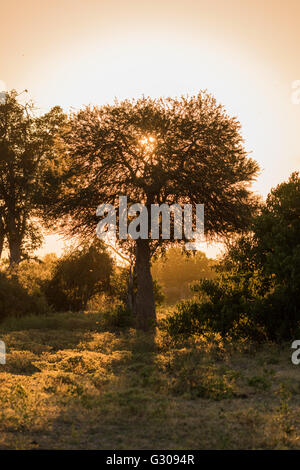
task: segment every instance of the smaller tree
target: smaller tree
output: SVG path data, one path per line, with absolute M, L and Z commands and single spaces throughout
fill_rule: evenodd
M 45 189 L 45 177 L 55 158 L 53 150 L 55 141 L 66 121 L 66 117 L 60 107 L 54 107 L 47 113 L 41 116 L 35 116 L 33 104 L 29 102 L 24 105 L 18 101 L 18 94 L 14 90 L 5 94 L 5 98 L 0 104 L 0 255 L 5 241 L 8 247 L 11 267 L 19 264 L 21 260 L 27 258 L 29 254 L 41 245 L 42 237 L 39 222 L 42 214 L 41 210 L 43 201 L 41 194 Z
M 293 173 L 287 181 L 272 189 L 258 216 L 254 218 L 250 231 L 234 240 L 228 247 L 226 255 L 218 268 L 220 274 L 216 280 L 201 281 L 196 288 L 197 293 L 207 298 L 202 302 L 181 304 L 173 317 L 169 319 L 168 325 L 169 331 L 185 334 L 199 333 L 209 329 L 216 331 L 224 336 L 227 334 L 276 341 L 291 340 L 300 333 L 300 180 L 299 173 Z
M 70 310 L 77 311 L 84 310 L 89 300 L 97 293 L 107 293 L 110 289 L 110 281 L 113 270 L 113 261 L 100 240 L 96 240 L 91 244 L 84 244 L 66 254 L 58 260 L 51 280 L 45 284 L 45 294 L 50 305 L 58 311 Z

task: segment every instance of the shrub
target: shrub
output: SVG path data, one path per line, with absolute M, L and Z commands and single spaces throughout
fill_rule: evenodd
M 134 317 L 131 311 L 121 303 L 114 308 L 112 310 L 108 310 L 103 313 L 103 326 L 106 328 L 119 328 L 134 327 Z
M 207 329 L 220 333 L 223 337 L 227 335 L 258 340 L 285 341 L 295 338 L 300 332 L 300 178 L 298 173 L 293 173 L 288 182 L 281 184 L 271 191 L 259 214 L 253 221 L 250 232 L 235 239 L 228 248 L 227 252 L 218 268 L 219 274 L 218 279 L 201 281 L 194 287 L 194 291 L 203 298 L 202 303 L 187 303 L 180 305 L 171 317 L 165 322 L 165 328 L 173 335 L 182 333 L 189 335 L 200 333 Z
M 63 256 L 57 261 L 52 278 L 44 284 L 43 290 L 50 305 L 57 311 L 67 311 L 65 310 L 79 311 L 85 309 L 89 300 L 96 294 L 107 292 L 110 290 L 110 278 L 113 271 L 113 261 L 100 240 L 96 240 L 91 244 L 84 244 Z
M 53 275 L 53 271 L 55 266 L 57 262 L 57 256 L 53 253 L 44 256 L 43 260 L 37 260 L 33 259 L 27 260 L 22 261 L 14 271 L 17 277 L 20 284 L 26 289 L 29 294 L 35 294 L 43 295 L 43 284 L 51 279 Z
M 278 289 L 263 297 L 250 298 L 245 296 L 245 292 L 235 286 L 230 287 L 228 278 L 221 277 L 218 281 L 204 281 L 197 286 L 199 291 L 205 294 L 208 299 L 203 301 L 198 300 L 194 301 L 189 300 L 178 304 L 173 314 L 162 321 L 161 326 L 172 338 L 181 337 L 186 338 L 195 334 L 204 334 L 210 332 L 219 333 L 223 337 L 229 337 L 233 339 L 249 339 L 261 342 L 267 340 L 278 342 L 292 339 L 300 334 L 299 312 L 300 308 L 299 297 L 295 298 L 284 289 Z
M 9 316 L 19 317 L 32 314 L 39 315 L 49 312 L 49 308 L 43 297 L 37 294 L 29 294 L 25 288 L 21 286 L 16 276 L 12 276 L 10 277 L 1 272 L 0 275 L 0 321 Z
M 288 340 L 286 341 L 299 337 L 300 333 L 300 292 L 296 293 L 287 287 L 278 287 L 273 292 L 262 298 L 256 300 L 251 307 L 251 316 L 256 324 L 261 326 L 264 330 L 267 338 L 273 341 L 278 342 Z
M 205 329 L 203 320 L 201 317 L 201 303 L 189 300 L 186 300 L 177 305 L 174 313 L 167 317 L 161 320 L 160 325 L 161 329 L 167 331 L 170 336 L 174 338 L 181 337 L 188 337 L 196 333 L 199 333 Z

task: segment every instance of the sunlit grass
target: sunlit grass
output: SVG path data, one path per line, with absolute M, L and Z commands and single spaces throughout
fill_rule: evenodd
M 65 313 L 44 317 L 30 317 L 17 320 L 8 320 L 0 327 L 0 336 L 7 344 L 7 364 L 0 367 L 0 447 L 4 449 L 34 449 L 41 448 L 64 449 L 185 449 L 270 449 L 298 449 L 300 432 L 300 368 L 291 364 L 289 344 L 281 348 L 272 344 L 261 346 L 246 343 L 226 344 L 217 336 L 196 338 L 174 345 L 165 335 L 158 331 L 155 337 L 127 328 L 109 328 L 101 320 L 101 314 L 94 313 L 80 314 Z

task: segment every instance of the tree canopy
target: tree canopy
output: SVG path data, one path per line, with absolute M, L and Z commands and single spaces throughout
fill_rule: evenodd
M 41 206 L 41 201 L 38 196 L 44 189 L 44 176 L 47 168 L 53 160 L 55 155 L 53 151 L 55 140 L 66 118 L 60 107 L 54 107 L 46 114 L 39 116 L 35 116 L 33 103 L 29 102 L 22 104 L 18 101 L 18 94 L 14 91 L 5 94 L 5 98 L 0 104 L 0 251 L 2 252 L 3 245 L 6 240 L 10 254 L 10 264 L 17 264 L 41 244 L 41 233 L 36 218 L 41 215 L 38 210 Z
M 153 204 L 204 204 L 205 216 L 205 232 L 208 237 L 221 236 L 243 230 L 247 226 L 257 203 L 248 186 L 258 173 L 258 164 L 246 155 L 240 131 L 240 123 L 227 115 L 223 107 L 210 95 L 201 91 L 197 96 L 188 97 L 159 99 L 143 98 L 131 101 L 127 100 L 99 107 L 87 107 L 71 116 L 60 148 L 69 166 L 63 177 L 64 183 L 59 197 L 49 208 L 48 214 L 53 219 L 61 218 L 63 228 L 67 233 L 81 235 L 94 234 L 97 222 L 96 209 L 102 203 L 112 203 L 117 209 L 120 195 L 126 195 L 129 204 L 140 202 L 148 208 Z M 155 319 L 155 312 L 150 264 L 151 257 L 156 248 L 175 241 L 171 234 L 170 240 L 160 239 L 154 242 L 140 238 L 134 242 L 137 289 L 136 305 L 138 325 L 145 330 Z M 124 246 L 125 242 L 119 241 Z

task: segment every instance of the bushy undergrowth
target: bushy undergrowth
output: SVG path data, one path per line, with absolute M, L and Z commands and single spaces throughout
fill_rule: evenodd
M 247 339 L 261 342 L 270 340 L 278 342 L 292 339 L 300 335 L 300 321 L 299 316 L 300 306 L 299 297 L 295 297 L 285 289 L 278 289 L 262 297 L 257 296 L 250 299 L 240 290 L 235 287 L 230 287 L 222 278 L 217 281 L 205 281 L 198 285 L 199 294 L 205 294 L 206 300 L 197 299 L 184 301 L 177 305 L 175 311 L 161 322 L 161 328 L 166 331 L 172 338 L 181 337 L 189 337 L 196 334 L 206 334 L 210 332 L 219 333 L 223 337 L 235 339 Z
M 90 300 L 96 296 L 99 310 L 104 296 L 110 294 L 110 277 L 113 270 L 113 261 L 101 243 L 97 241 L 95 243 L 84 245 L 67 253 L 60 258 L 53 254 L 47 255 L 41 260 L 26 260 L 10 269 L 4 261 L 0 272 L 0 321 L 8 317 L 19 317 L 44 314 L 53 311 L 65 312 L 70 310 L 75 311 L 85 310 Z
M 105 328 L 112 329 L 120 328 L 133 327 L 135 323 L 133 315 L 131 311 L 122 304 L 117 305 L 104 311 L 102 315 L 102 323 Z
M 224 341 L 218 334 L 190 338 L 177 345 L 166 343 L 167 338 L 157 329 L 155 336 L 135 331 L 131 328 L 118 329 L 102 328 L 102 313 L 74 313 L 68 312 L 36 317 L 8 318 L 0 325 L 0 335 L 7 345 L 6 364 L 0 367 L 0 380 L 1 390 L 0 449 L 160 449 L 284 449 L 299 449 L 300 368 L 292 364 L 290 343 L 282 345 Z
M 10 316 L 19 317 L 31 314 L 43 314 L 49 312 L 49 308 L 44 298 L 37 293 L 29 293 L 18 281 L 17 277 L 5 275 L 6 274 L 0 272 L 0 320 Z
M 174 337 L 177 335 L 190 336 L 196 333 L 203 334 L 208 330 L 219 333 L 224 337 L 250 338 L 256 340 L 269 340 L 279 342 L 294 339 L 300 334 L 300 177 L 298 173 L 293 173 L 288 182 L 279 185 L 271 191 L 259 214 L 254 219 L 249 232 L 233 240 L 218 268 L 218 279 L 201 281 L 193 287 L 200 300 L 180 303 L 173 314 L 165 320 L 162 326 Z
M 46 281 L 43 285 L 43 291 L 49 304 L 57 311 L 64 311 L 68 310 L 77 311 L 84 310 L 89 302 L 95 294 L 104 293 L 108 293 L 110 289 L 110 282 L 113 269 L 113 261 L 106 249 L 103 243 L 99 240 L 95 240 L 92 244 L 86 243 L 71 251 L 60 258 L 55 264 L 51 278 Z

